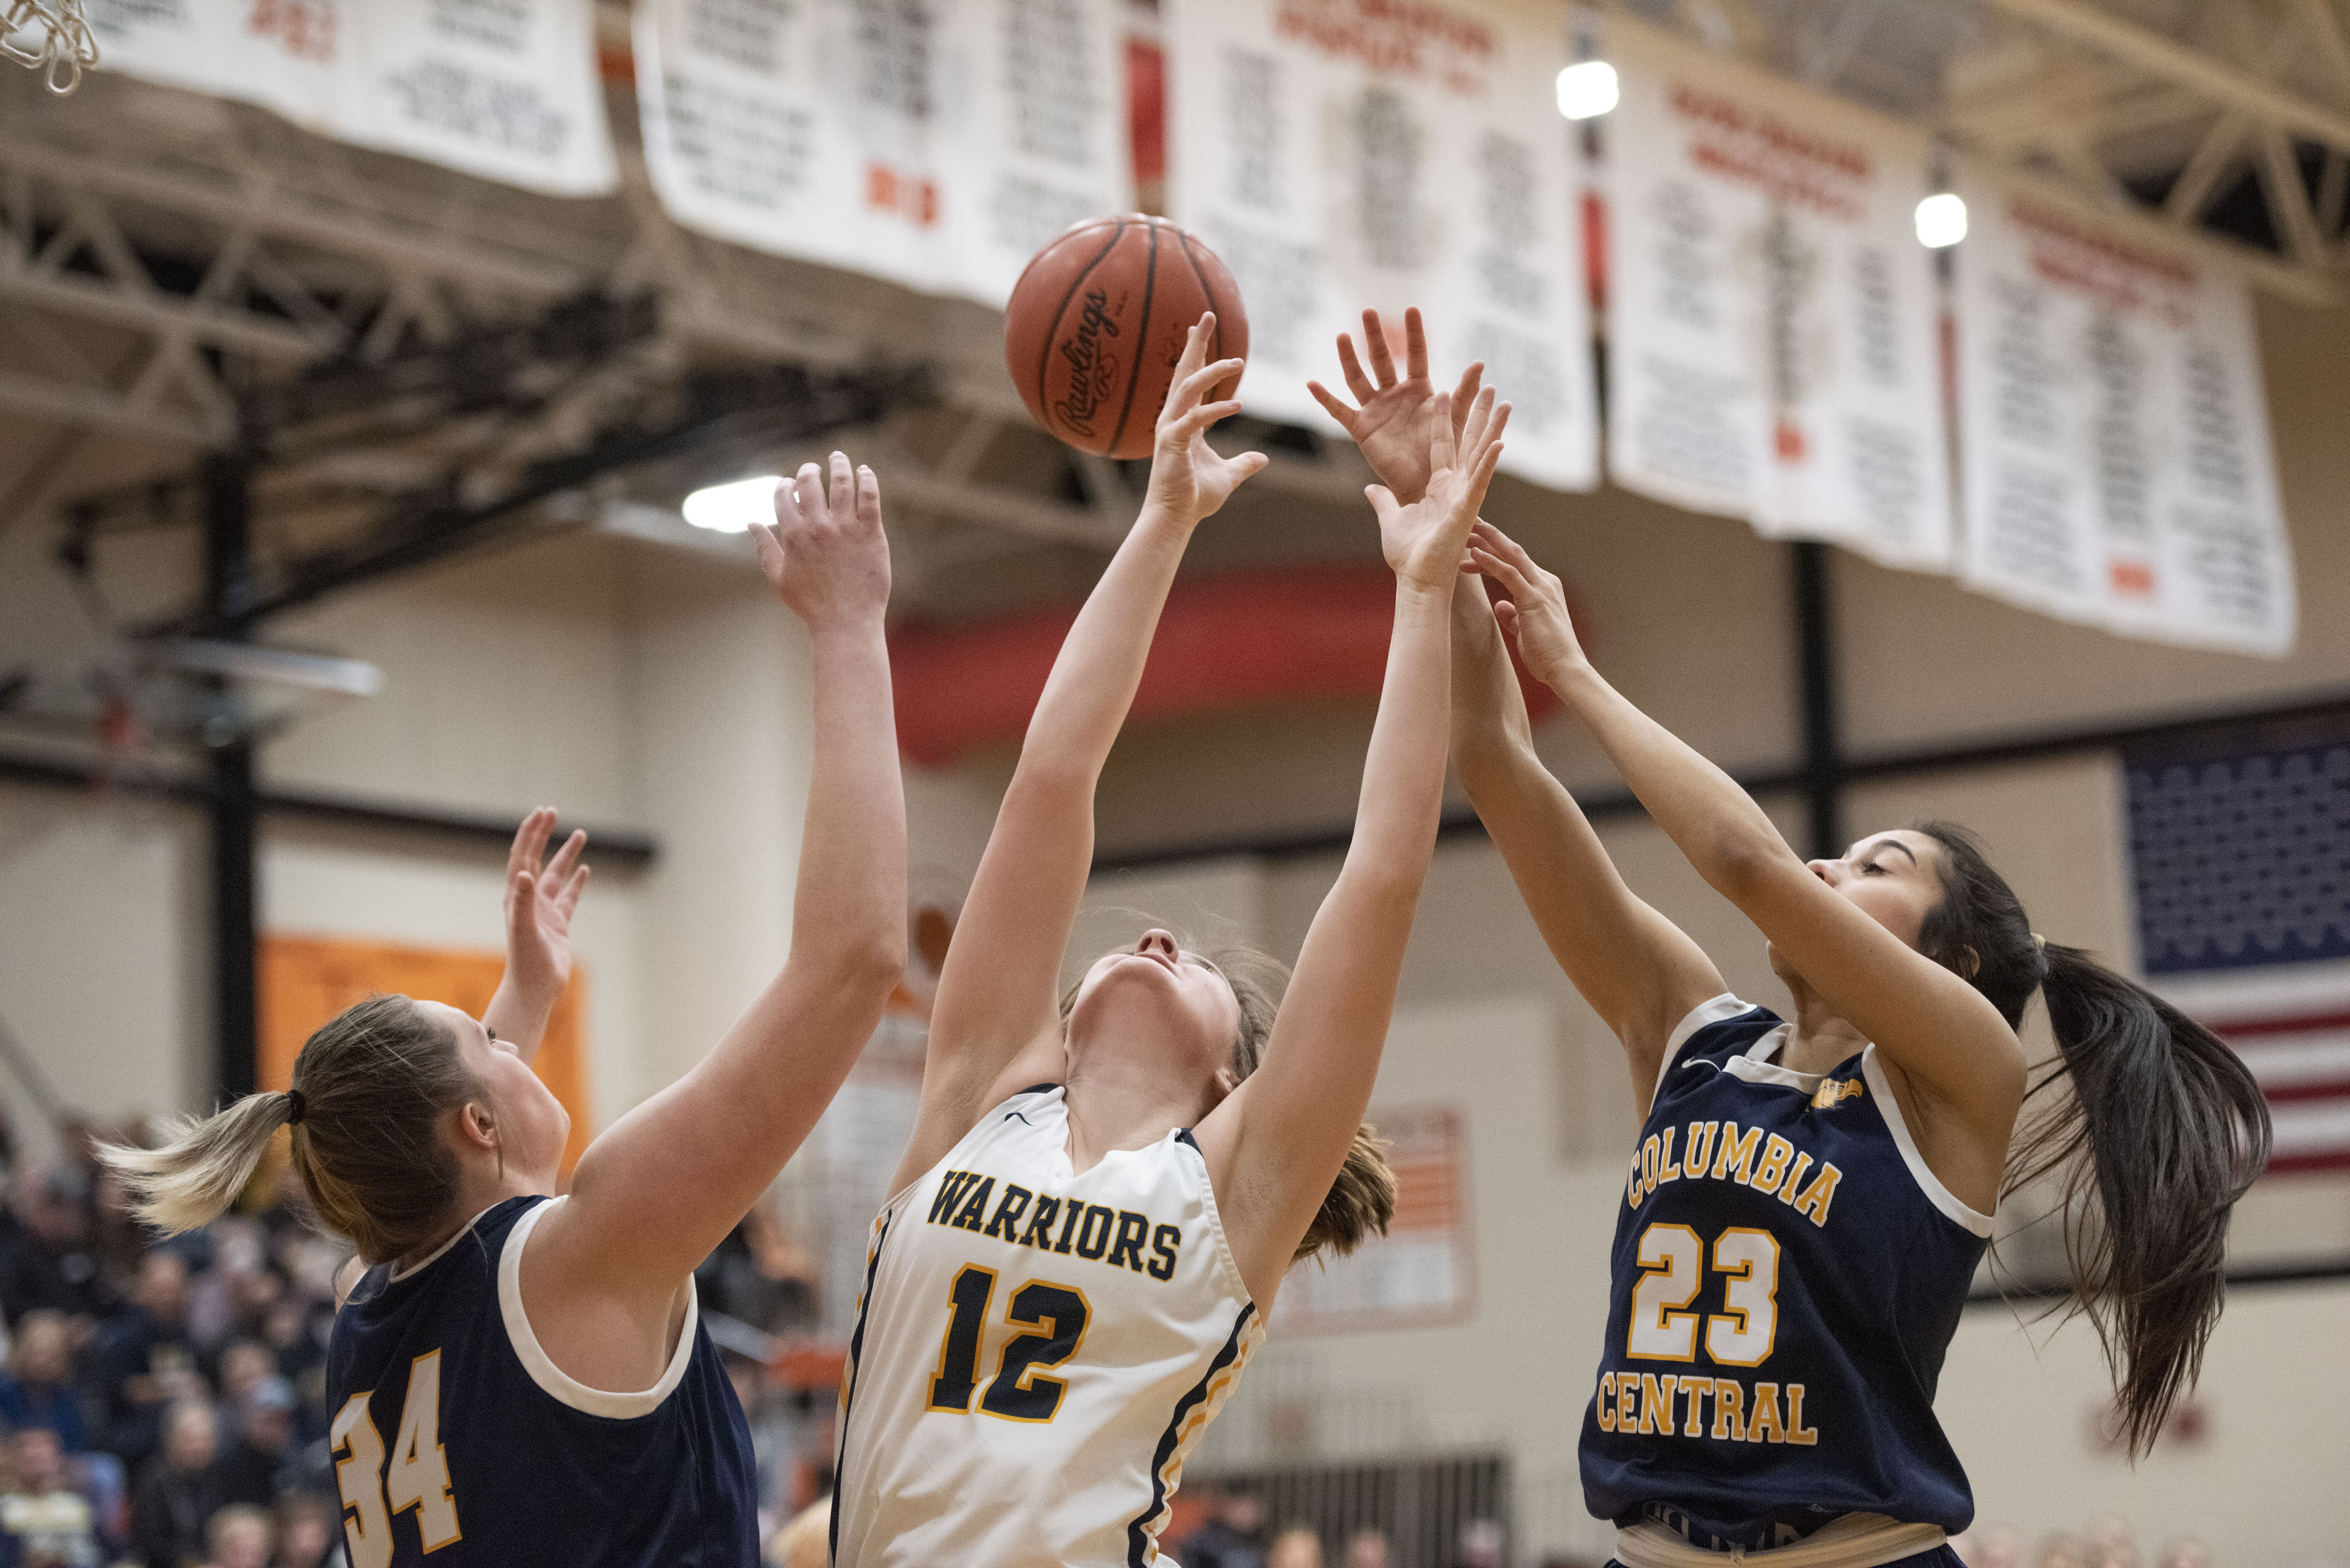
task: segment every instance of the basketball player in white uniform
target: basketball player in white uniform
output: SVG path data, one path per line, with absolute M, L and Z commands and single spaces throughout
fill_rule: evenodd
M 1457 430 L 1444 400 L 1432 405 L 1423 496 L 1371 491 L 1399 594 L 1389 658 L 1349 856 L 1307 937 L 1277 1020 L 1267 997 L 1157 930 L 1094 963 L 1065 1010 L 1056 997 L 1059 964 L 1090 868 L 1094 784 L 1133 696 L 1160 609 L 1192 529 L 1266 460 L 1212 452 L 1203 431 L 1241 405 L 1201 400 L 1242 361 L 1203 364 L 1212 316 L 1192 331 L 1160 418 L 1149 489 L 1139 518 L 1069 633 L 1036 711 L 939 982 L 917 1132 L 874 1231 L 865 1293 L 843 1389 L 834 1545 L 837 1568 L 1151 1564 L 1184 1457 L 1235 1383 L 1292 1261 L 1326 1243 L 1343 1249 L 1392 1212 L 1393 1185 L 1360 1123 L 1388 1023 L 1399 965 L 1439 820 L 1448 722 L 1448 605 L 1508 412 L 1484 396 Z

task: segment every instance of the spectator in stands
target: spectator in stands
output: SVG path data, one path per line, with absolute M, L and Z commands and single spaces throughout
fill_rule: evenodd
M 206 1391 L 185 1326 L 188 1301 L 188 1267 L 180 1251 L 158 1249 L 141 1259 L 132 1293 L 133 1307 L 103 1325 L 93 1351 L 92 1367 L 105 1407 L 109 1447 L 133 1472 L 157 1449 L 163 1414 L 176 1401 L 203 1398 Z
M 1307 1528 L 1294 1526 L 1281 1531 L 1273 1542 L 1266 1559 L 1266 1568 L 1323 1568 L 1324 1557 L 1322 1543 L 1318 1533 Z
M 45 1310 L 71 1317 L 98 1318 L 111 1309 L 112 1298 L 89 1241 L 88 1185 L 78 1170 L 19 1171 L 5 1211 L 0 1211 L 0 1307 L 11 1323 L 26 1313 Z
M 1460 1530 L 1458 1549 L 1455 1559 L 1456 1568 L 1505 1568 L 1505 1531 L 1498 1521 L 1479 1518 L 1464 1523 Z
M 163 1425 L 161 1451 L 150 1460 L 133 1492 L 130 1530 L 133 1555 L 148 1568 L 182 1568 L 203 1558 L 205 1523 L 226 1502 L 215 1470 L 217 1417 L 211 1406 L 192 1400 L 173 1405 Z
M 308 1491 L 287 1494 L 277 1508 L 277 1547 L 270 1568 L 345 1568 L 346 1560 L 339 1503 L 323 1495 Z
M 231 1410 L 237 1432 L 225 1446 L 215 1466 L 223 1495 L 230 1501 L 264 1509 L 273 1507 L 282 1489 L 281 1479 L 293 1459 L 295 1399 L 289 1384 L 271 1373 L 250 1390 L 241 1410 Z
M 53 1308 L 29 1310 L 15 1320 L 13 1344 L 6 1371 L 0 1373 L 0 1418 L 11 1428 L 45 1428 L 51 1431 L 66 1453 L 80 1453 L 88 1449 L 79 1394 L 72 1380 L 72 1345 L 67 1319 Z
M 1208 1519 L 1180 1543 L 1176 1553 L 1186 1568 L 1264 1568 L 1267 1553 L 1263 1536 L 1266 1511 L 1263 1500 L 1253 1490 L 1241 1487 L 1218 1488 L 1208 1500 Z
M 234 1503 L 221 1508 L 206 1524 L 204 1568 L 269 1568 L 276 1532 L 272 1516 L 264 1509 Z
M 67 1484 L 64 1451 L 57 1432 L 42 1427 L 24 1427 L 18 1429 L 7 1446 L 13 1480 L 5 1494 L 0 1494 L 0 1532 L 14 1543 L 20 1568 L 98 1568 L 102 1561 L 91 1502 Z
M 1344 1568 L 1390 1568 L 1390 1542 L 1385 1532 L 1374 1528 L 1357 1530 L 1348 1540 Z

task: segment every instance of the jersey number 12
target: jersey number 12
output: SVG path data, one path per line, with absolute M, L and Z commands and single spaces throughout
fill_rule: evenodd
M 437 1348 L 412 1362 L 396 1438 L 389 1456 L 368 1409 L 372 1390 L 353 1395 L 338 1411 L 329 1429 L 352 1568 L 389 1568 L 394 1555 L 390 1520 L 399 1513 L 414 1508 L 422 1552 L 429 1553 L 459 1541 L 461 1532 L 451 1480 L 438 1430 L 441 1353 Z
M 1065 1380 L 1038 1375 L 1044 1369 L 1059 1366 L 1076 1355 L 1089 1319 L 1089 1305 L 1081 1291 L 1045 1282 L 1030 1282 L 1013 1293 L 1004 1315 L 1011 1325 L 1041 1331 L 1018 1334 L 1004 1345 L 996 1372 L 979 1400 L 982 1411 L 1006 1419 L 1034 1423 L 1051 1421 L 1067 1387 Z M 994 1271 L 972 1263 L 956 1273 L 950 1293 L 951 1314 L 926 1408 L 935 1411 L 968 1413 L 975 1388 L 980 1344 L 997 1277 Z

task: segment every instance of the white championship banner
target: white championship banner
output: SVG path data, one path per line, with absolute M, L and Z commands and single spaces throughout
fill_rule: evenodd
M 2251 298 L 2241 276 L 2140 223 L 2109 219 L 2020 184 L 1972 172 L 1961 186 L 1970 226 L 1958 258 L 1960 416 L 1969 586 L 2048 614 L 2156 640 L 2274 656 L 2291 649 L 2297 614 L 2290 548 L 2278 501 Z
M 101 49 L 101 68 L 265 107 L 326 136 L 548 194 L 582 197 L 610 192 L 619 185 L 596 56 L 592 0 L 88 0 L 85 12 Z
M 1712 56 L 1638 23 L 1609 18 L 1606 55 L 1618 72 L 1620 101 L 1606 120 L 1610 479 L 1688 509 L 1745 518 L 1764 534 L 1835 541 L 1897 566 L 1947 570 L 1954 564 L 1933 256 L 1915 238 L 1914 209 L 1929 192 L 1927 139 L 1918 130 Z
M 739 0 L 638 0 L 635 47 L 644 147 L 656 192 L 672 217 L 691 229 L 760 250 L 880 276 L 917 289 L 1002 305 L 1032 254 L 1072 223 L 1133 208 L 1122 0 L 904 0 L 886 5 L 825 0 L 768 5 Z
M 1555 76 L 1570 60 L 1567 9 L 1549 0 L 1464 0 L 1397 6 L 1375 0 L 1163 0 L 1169 77 L 1169 213 L 1209 244 L 1234 273 L 1249 309 L 1251 366 L 1241 394 L 1253 415 L 1336 430 L 1305 387 L 1311 378 L 1345 395 L 1334 340 L 1374 307 L 1399 326 L 1406 306 L 1422 307 L 1435 380 L 1448 386 L 1470 360 L 1484 360 L 1490 380 L 1514 406 L 1503 469 L 1555 488 L 1589 489 L 1597 483 L 1597 431 L 1580 220 L 1581 170 L 1575 133 L 1555 109 Z

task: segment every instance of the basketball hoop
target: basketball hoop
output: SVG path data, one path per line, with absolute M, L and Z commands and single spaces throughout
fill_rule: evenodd
M 43 73 L 47 89 L 59 96 L 71 95 L 79 86 L 83 72 L 99 65 L 99 54 L 95 36 L 83 15 L 82 0 L 0 0 L 0 55 Z M 32 35 L 37 26 L 43 34 L 39 44 L 32 43 Z

